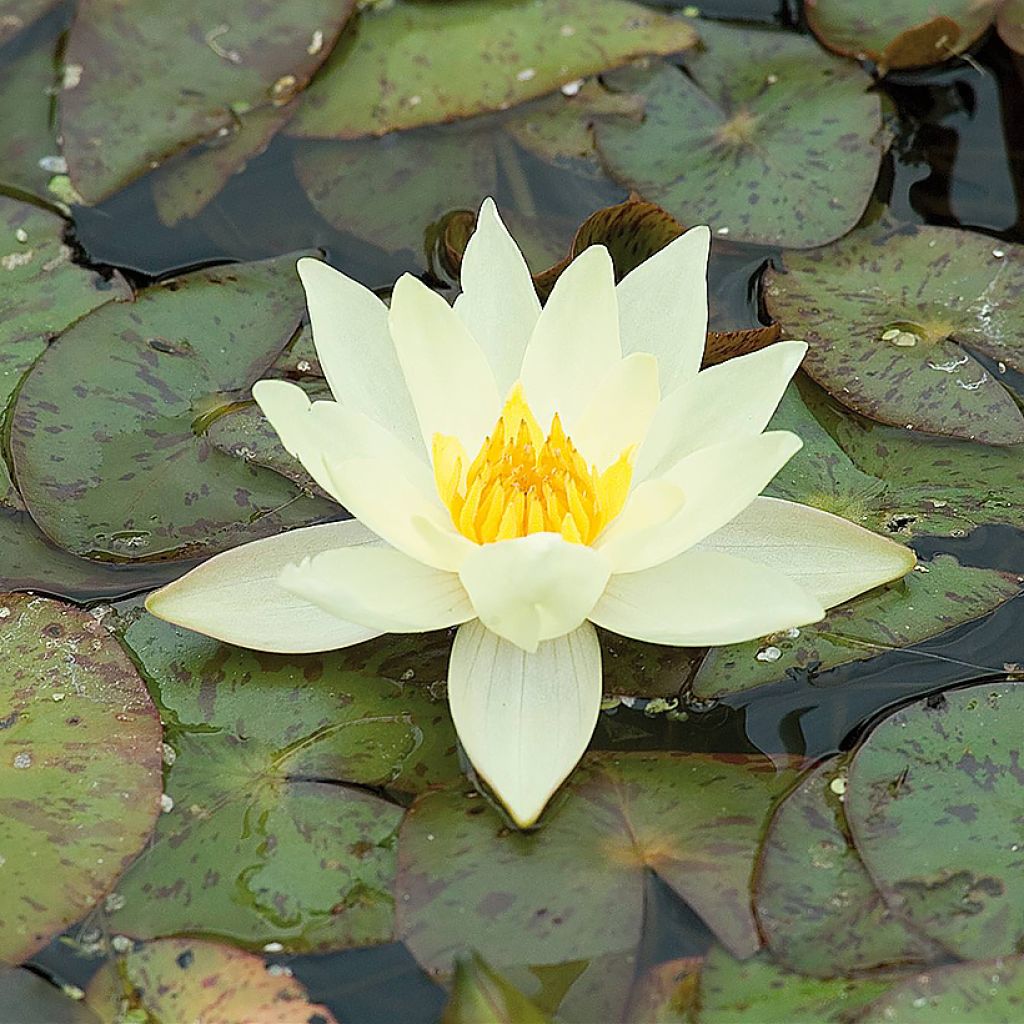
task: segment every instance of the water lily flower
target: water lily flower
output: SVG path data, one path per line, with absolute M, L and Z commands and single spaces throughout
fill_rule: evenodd
M 707 321 L 708 229 L 692 228 L 615 284 L 609 251 L 595 244 L 566 267 L 542 309 L 524 258 L 488 200 L 464 255 L 461 294 L 453 306 L 410 274 L 397 281 L 390 305 L 322 261 L 299 261 L 317 352 L 335 400 L 311 402 L 299 386 L 280 380 L 259 381 L 252 392 L 287 450 L 355 518 L 289 532 L 224 552 L 148 598 L 151 613 L 226 642 L 266 651 L 311 652 L 345 647 L 377 636 L 457 627 L 449 666 L 448 695 L 456 731 L 473 766 L 520 827 L 530 827 L 583 754 L 595 727 L 602 698 L 601 654 L 595 625 L 642 641 L 689 646 L 730 644 L 818 621 L 829 608 L 908 572 L 915 560 L 908 549 L 824 511 L 758 495 L 802 444 L 793 433 L 764 430 L 807 347 L 790 340 L 700 371 Z

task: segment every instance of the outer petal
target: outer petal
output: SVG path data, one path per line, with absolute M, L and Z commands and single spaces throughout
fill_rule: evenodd
M 394 549 L 381 546 L 329 550 L 286 566 L 279 576 L 279 586 L 332 615 L 384 632 L 409 633 L 445 628 L 465 622 L 474 617 L 473 609 L 457 574 L 434 569 L 414 560 Z
M 699 550 L 729 554 L 767 566 L 786 575 L 815 597 L 827 609 L 875 587 L 900 578 L 912 569 L 917 557 L 910 549 L 837 516 L 808 506 L 768 497 L 759 497 L 734 519 L 700 543 Z
M 491 631 L 526 651 L 535 652 L 540 642 L 556 638 L 576 629 L 587 617 L 608 581 L 610 570 L 607 560 L 593 548 L 567 542 L 554 533 L 537 533 L 520 538 L 474 547 L 461 565 L 460 576 L 477 615 Z
M 422 438 L 429 455 L 435 433 L 458 437 L 467 451 L 476 454 L 486 434 L 495 426 L 501 406 L 493 374 L 482 349 L 446 301 L 413 276 L 406 274 L 395 285 L 389 317 L 390 331 L 418 419 Z
M 540 314 L 541 307 L 531 275 L 521 251 L 501 220 L 493 200 L 487 197 L 481 206 L 476 229 L 466 248 L 461 269 L 462 292 L 454 308 L 483 350 L 494 373 L 499 395 L 506 394 L 518 377 L 526 346 Z
M 775 631 L 814 622 L 826 613 L 819 601 L 777 569 L 717 552 L 693 549 L 645 571 L 614 576 L 590 617 L 593 622 L 617 633 L 645 641 L 683 646 L 707 646 L 743 642 Z
M 563 271 L 542 311 L 524 356 L 521 374 L 526 399 L 542 427 L 546 429 L 557 411 L 565 428 L 570 434 L 605 375 L 621 360 L 618 325 L 618 311 L 611 258 L 604 246 L 590 246 Z
M 652 353 L 659 359 L 662 389 L 667 393 L 696 374 L 700 366 L 706 339 L 708 313 L 707 290 L 707 265 L 710 243 L 710 230 L 702 225 L 688 231 L 629 273 L 617 286 L 622 352 L 627 355 L 636 351 Z
M 230 549 L 212 558 L 174 582 L 149 595 L 145 607 L 157 617 L 228 643 L 253 649 L 284 653 L 306 653 L 346 647 L 379 635 L 379 630 L 335 617 L 278 586 L 278 578 L 286 565 L 323 551 L 342 548 L 360 549 L 380 545 L 380 540 L 355 519 L 300 529 Z
M 663 474 L 688 454 L 709 445 L 759 434 L 766 427 L 807 350 L 807 344 L 801 341 L 784 341 L 707 369 L 666 397 L 657 409 L 636 459 L 634 481 Z
M 419 437 L 417 421 L 388 329 L 388 309 L 379 298 L 363 286 L 320 260 L 303 257 L 296 265 L 305 290 L 315 345 L 321 365 L 335 398 L 347 406 L 372 418 L 411 446 Z
M 636 572 L 664 562 L 699 542 L 739 514 L 760 492 L 803 444 L 796 435 L 785 431 L 776 431 L 700 449 L 682 460 L 660 480 L 676 486 L 684 493 L 682 506 L 666 520 L 636 529 L 636 523 L 624 514 L 614 521 L 595 544 L 610 560 L 616 573 Z
M 584 753 L 596 725 L 602 695 L 600 650 L 596 634 L 589 622 L 561 638 L 543 643 L 533 655 L 491 633 L 478 621 L 460 627 L 453 646 L 448 679 L 448 693 L 454 724 L 463 746 L 478 775 L 486 781 L 520 828 L 528 828 L 536 822 L 548 801 Z

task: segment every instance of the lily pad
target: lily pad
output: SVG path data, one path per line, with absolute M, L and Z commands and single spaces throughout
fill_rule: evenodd
M 431 699 L 425 686 L 396 684 L 385 676 L 383 666 L 395 653 L 385 642 L 366 650 L 293 657 L 267 655 L 226 646 L 145 616 L 128 628 L 124 639 L 137 656 L 169 723 L 168 741 L 176 752 L 166 785 L 174 809 L 161 817 L 153 841 L 117 887 L 124 905 L 110 915 L 113 928 L 144 939 L 186 932 L 216 935 L 255 949 L 274 941 L 293 951 L 322 950 L 389 941 L 392 933 L 395 835 L 403 809 L 376 794 L 380 786 L 410 792 L 459 776 L 454 735 L 446 707 Z
M 501 0 L 461 0 L 457 3 L 398 3 L 383 10 L 366 12 L 305 94 L 290 132 L 307 138 L 350 139 L 440 123 L 507 108 L 553 91 L 562 85 L 623 64 L 643 54 L 673 54 L 694 45 L 697 35 L 686 22 L 623 0 L 536 0 L 526 3 Z
M 132 302 L 109 303 L 73 325 L 40 357 L 20 391 L 12 415 L 11 447 L 19 488 L 32 516 L 47 535 L 74 554 L 120 561 L 204 556 L 240 543 L 337 513 L 337 505 L 306 497 L 281 476 L 219 453 L 205 434 L 205 426 L 238 399 L 248 400 L 252 383 L 260 378 L 296 333 L 305 305 L 295 277 L 293 256 L 196 272 L 146 289 Z
M 698 1007 L 700 971 L 703 963 L 702 958 L 695 957 L 662 962 L 649 970 L 636 980 L 630 995 L 627 1019 L 633 1024 L 693 1024 Z
M 977 41 L 990 25 L 1001 0 L 902 0 L 897 4 L 881 0 L 806 0 L 805 13 L 808 27 L 826 47 L 844 56 L 875 61 L 883 75 L 888 69 L 902 69 L 939 64 L 961 53 Z
M 633 752 L 590 754 L 536 833 L 512 833 L 475 793 L 467 793 L 465 785 L 423 794 L 408 812 L 399 835 L 398 934 L 426 969 L 442 973 L 450 970 L 453 958 L 474 949 L 498 969 L 515 964 L 556 964 L 633 951 L 641 934 L 645 872 L 652 869 L 696 910 L 730 948 L 746 957 L 760 945 L 750 906 L 750 878 L 754 853 L 773 802 L 795 778 L 793 765 L 777 766 L 764 757 Z
M 998 11 L 997 27 L 1000 38 L 1012 49 L 1020 54 L 1024 54 L 1024 0 L 1005 0 Z
M 11 968 L 0 965 L 0 1024 L 104 1024 L 87 1006 L 65 994 L 57 987 L 27 968 Z
M 686 59 L 691 78 L 670 64 L 620 73 L 614 80 L 618 88 L 645 96 L 646 116 L 641 125 L 618 119 L 599 120 L 595 126 L 598 150 L 611 176 L 688 224 L 706 223 L 732 239 L 796 247 L 813 247 L 844 235 L 858 223 L 874 188 L 886 142 L 882 129 L 880 98 L 869 90 L 872 80 L 857 66 L 824 53 L 810 40 L 790 33 L 700 22 L 700 31 L 707 50 Z
M 1024 417 L 1006 387 L 971 355 L 972 349 L 1017 370 L 1024 369 L 1022 297 L 1024 293 L 1024 247 L 997 242 L 976 233 L 928 226 L 902 227 L 878 222 L 815 252 L 786 254 L 786 273 L 768 272 L 764 292 L 767 308 L 789 336 L 805 338 L 811 347 L 802 367 L 843 404 L 877 421 L 931 433 L 975 439 L 990 444 L 1024 444 Z
M 550 1024 L 551 1018 L 528 999 L 505 978 L 477 955 L 458 962 L 456 966 L 451 999 L 445 1009 L 441 1024 Z
M 843 977 L 891 965 L 921 963 L 939 958 L 939 951 L 908 929 L 905 923 L 895 917 L 874 885 L 850 838 L 843 807 L 847 775 L 846 758 L 829 758 L 807 774 L 777 808 L 762 846 L 755 890 L 755 910 L 767 947 L 778 963 L 795 972 L 816 977 Z
M 0 895 L 0 962 L 18 963 L 32 955 L 57 933 L 88 911 L 107 891 L 146 842 L 159 811 L 161 784 L 161 729 L 158 714 L 139 675 L 115 639 L 92 614 L 45 598 L 11 594 L 0 597 L 0 660 L 6 668 L 0 699 L 0 846 L 4 882 Z
M 86 1002 L 107 1020 L 190 1021 L 214 1024 L 337 1024 L 328 1008 L 311 1002 L 303 987 L 287 973 L 270 974 L 262 958 L 225 946 L 194 939 L 169 939 L 144 945 L 103 966 L 87 989 Z
M 1015 953 L 1024 941 L 1024 885 L 1020 823 L 1024 813 L 1024 777 L 1021 772 L 1020 718 L 1024 713 L 1024 685 L 997 683 L 959 689 L 912 704 L 881 721 L 856 750 L 849 771 L 846 812 L 856 846 L 884 899 L 915 928 L 958 956 L 974 959 Z
M 118 0 L 83 0 L 78 5 L 65 50 L 65 85 L 59 97 L 60 125 L 71 181 L 86 202 L 96 204 L 178 151 L 232 125 L 237 112 L 272 102 L 284 102 L 304 87 L 328 54 L 354 7 L 354 0 L 343 0 L 326 6 L 319 0 L 297 0 L 286 4 L 254 5 L 251 0 L 225 0 L 214 8 L 198 9 L 161 0 L 136 0 L 128 9 Z

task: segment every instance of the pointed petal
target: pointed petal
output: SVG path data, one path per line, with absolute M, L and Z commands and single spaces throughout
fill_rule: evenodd
M 801 341 L 784 341 L 704 370 L 664 399 L 658 408 L 637 456 L 634 471 L 635 481 L 663 474 L 688 454 L 709 445 L 760 434 L 766 427 L 807 350 L 807 344 Z
M 149 595 L 145 607 L 157 617 L 222 641 L 253 649 L 283 653 L 309 653 L 346 647 L 378 636 L 380 631 L 337 618 L 280 587 L 277 580 L 286 565 L 327 550 L 346 548 L 359 550 L 380 545 L 379 539 L 355 519 L 300 529 L 240 546 L 215 556 L 172 583 Z
M 440 629 L 463 623 L 474 617 L 473 609 L 457 574 L 434 569 L 391 548 L 380 546 L 329 550 L 286 566 L 278 579 L 281 587 L 332 615 L 383 632 L 408 633 Z
M 611 561 L 615 573 L 634 572 L 660 564 L 694 545 L 738 515 L 755 498 L 803 444 L 796 435 L 785 431 L 775 431 L 703 448 L 683 459 L 664 476 L 647 482 L 663 481 L 679 488 L 684 496 L 682 506 L 667 519 L 638 528 L 624 515 L 614 521 L 594 545 Z
M 588 622 L 566 636 L 543 643 L 533 655 L 490 632 L 478 620 L 461 626 L 454 642 L 448 676 L 448 695 L 455 727 L 464 748 L 478 775 L 486 781 L 520 828 L 532 827 L 559 785 L 570 774 L 587 747 L 596 724 L 601 702 L 601 655 L 596 633 Z
M 617 289 L 623 355 L 637 351 L 650 353 L 658 357 L 663 391 L 668 393 L 698 373 L 705 345 L 708 316 L 707 285 L 707 265 L 711 234 L 706 226 L 691 229 L 637 267 L 620 282 Z
M 615 461 L 624 450 L 643 441 L 659 404 L 658 364 L 656 358 L 648 354 L 634 353 L 619 362 L 605 375 L 572 433 L 572 439 L 588 462 L 603 468 Z
M 365 414 L 389 430 L 419 454 L 417 421 L 388 329 L 388 311 L 383 302 L 368 289 L 320 260 L 305 257 L 296 264 L 305 291 L 315 346 L 321 366 L 336 399 L 351 409 Z
M 616 633 L 649 642 L 685 646 L 710 646 L 742 642 L 776 631 L 819 621 L 826 611 L 815 598 L 779 570 L 714 551 L 691 549 L 657 566 L 642 571 L 614 576 L 590 617 L 593 622 Z
M 914 552 L 908 548 L 835 515 L 807 506 L 775 498 L 759 497 L 735 518 L 700 543 L 699 549 L 728 554 L 767 566 L 786 575 L 815 597 L 827 609 L 883 584 L 901 578 L 917 564 Z
M 389 317 L 390 331 L 418 419 L 421 435 L 429 456 L 434 436 L 438 433 L 459 438 L 467 452 L 477 453 L 486 434 L 495 426 L 501 406 L 492 371 L 482 350 L 461 319 L 441 296 L 433 292 L 413 276 L 406 274 L 395 285 Z
M 618 330 L 618 313 L 611 258 L 604 246 L 591 246 L 575 259 L 559 277 L 541 314 L 524 355 L 521 375 L 525 396 L 538 421 L 546 429 L 557 411 L 566 430 L 571 435 L 600 382 L 621 360 Z
M 526 346 L 540 314 L 541 305 L 523 254 L 501 220 L 493 199 L 487 197 L 481 206 L 476 228 L 467 245 L 461 268 L 462 293 L 454 308 L 484 352 L 494 374 L 499 395 L 506 395 L 518 377 Z
M 567 542 L 554 533 L 536 533 L 524 537 L 473 547 L 461 565 L 460 575 L 477 615 L 490 630 L 526 651 L 537 651 L 538 643 L 566 634 L 580 626 L 600 596 L 609 577 L 608 561 L 593 548 Z

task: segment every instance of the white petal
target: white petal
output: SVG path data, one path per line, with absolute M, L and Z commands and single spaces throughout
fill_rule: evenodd
M 594 628 L 587 622 L 574 632 L 542 644 L 532 655 L 487 630 L 477 620 L 459 628 L 453 647 L 448 678 L 448 695 L 456 731 L 478 775 L 486 781 L 521 829 L 535 824 L 548 801 L 581 758 L 595 729 L 602 695 L 600 649 Z
M 645 641 L 683 646 L 708 646 L 742 642 L 773 632 L 818 621 L 826 611 L 816 599 L 778 569 L 713 551 L 691 549 L 660 565 L 642 571 L 614 576 L 590 617 L 593 622 L 616 633 Z
M 463 623 L 474 617 L 473 609 L 457 574 L 431 568 L 391 548 L 381 546 L 329 550 L 285 567 L 278 578 L 281 587 L 333 615 L 379 631 L 403 633 L 429 631 Z
M 807 344 L 801 341 L 785 341 L 706 369 L 664 399 L 655 414 L 635 462 L 634 481 L 664 473 L 683 457 L 705 446 L 759 434 L 766 427 L 807 350 Z
M 591 246 L 575 259 L 560 275 L 542 312 L 525 352 L 521 374 L 525 397 L 541 426 L 546 430 L 554 414 L 558 413 L 567 432 L 571 434 L 601 381 L 622 360 L 618 332 L 618 315 L 612 261 L 605 246 Z
M 636 529 L 632 522 L 620 515 L 598 540 L 596 546 L 608 557 L 617 573 L 635 572 L 664 562 L 699 542 L 740 513 L 762 490 L 801 446 L 802 442 L 796 435 L 781 430 L 700 449 L 682 460 L 660 480 L 679 488 L 684 496 L 682 506 L 666 520 Z
M 145 605 L 151 613 L 170 622 L 229 643 L 253 649 L 284 653 L 307 653 L 347 647 L 378 635 L 380 631 L 335 617 L 278 586 L 278 578 L 286 565 L 323 551 L 341 548 L 363 549 L 381 544 L 380 540 L 355 519 L 299 529 L 231 549 L 212 558 L 174 582 L 149 595 Z
M 395 285 L 389 317 L 390 331 L 418 419 L 422 438 L 429 454 L 435 433 L 458 437 L 471 457 L 478 451 L 485 436 L 494 426 L 502 409 L 492 372 L 483 352 L 461 319 L 441 296 L 433 292 L 412 275 L 404 274 Z
M 649 354 L 633 353 L 614 366 L 598 386 L 579 422 L 573 428 L 572 439 L 587 461 L 602 469 L 614 462 L 625 449 L 643 441 L 659 404 L 660 397 L 657 359 Z
M 654 354 L 659 360 L 662 390 L 667 393 L 697 373 L 703 356 L 708 321 L 707 266 L 710 243 L 709 228 L 702 226 L 691 229 L 634 269 L 617 285 L 622 351 L 626 355 L 638 351 Z
M 525 537 L 474 547 L 461 565 L 460 575 L 477 615 L 490 630 L 527 651 L 536 651 L 539 642 L 555 638 L 576 629 L 585 620 L 604 589 L 610 570 L 607 560 L 593 548 L 567 542 L 554 533 L 537 533 Z
M 315 345 L 320 363 L 335 398 L 353 410 L 366 414 L 416 450 L 419 433 L 416 417 L 388 329 L 388 309 L 379 298 L 363 286 L 320 260 L 303 257 L 296 265 L 305 290 Z
M 803 505 L 769 497 L 759 497 L 734 519 L 701 542 L 699 549 L 726 553 L 768 566 L 788 576 L 810 593 L 827 609 L 875 587 L 900 578 L 913 568 L 917 557 L 910 549 L 835 515 Z
M 494 374 L 499 395 L 505 395 L 518 377 L 527 343 L 539 317 L 541 307 L 531 275 L 521 251 L 501 220 L 493 200 L 487 197 L 481 206 L 476 228 L 465 250 L 460 273 L 462 292 L 454 308 L 485 353 Z

